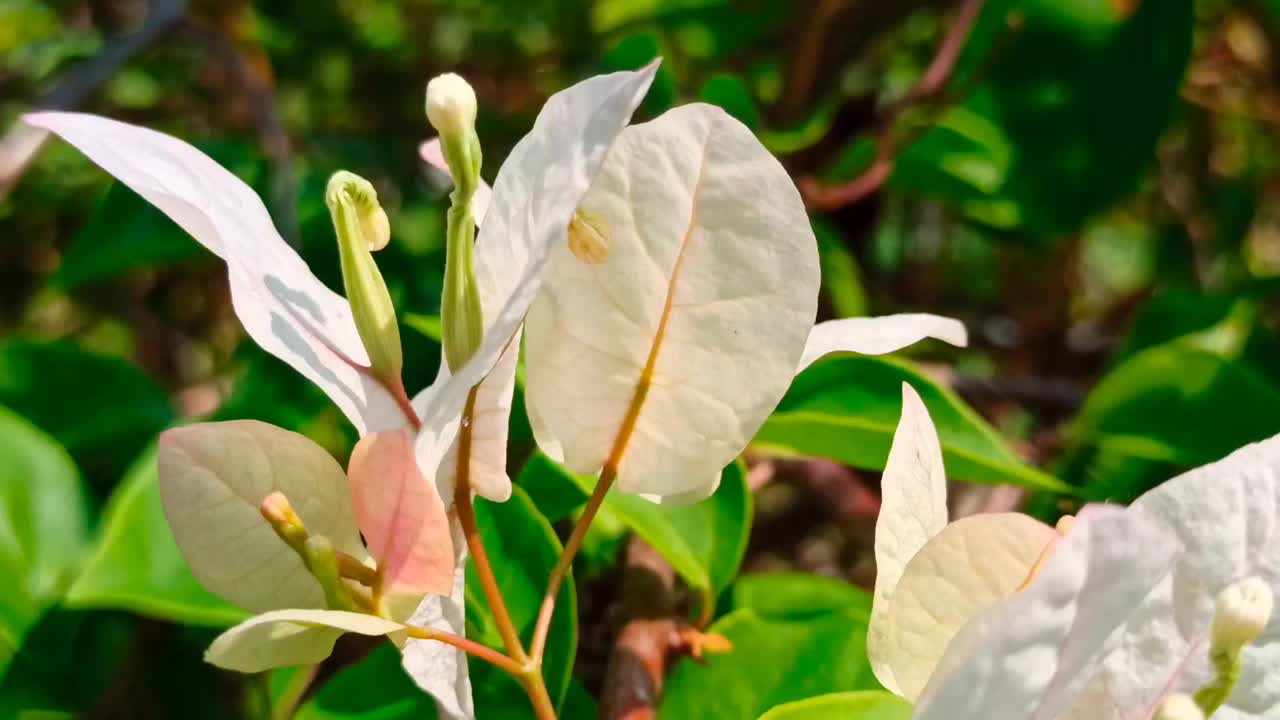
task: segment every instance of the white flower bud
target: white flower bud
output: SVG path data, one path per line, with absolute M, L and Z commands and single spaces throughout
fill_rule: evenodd
M 477 110 L 477 100 L 473 89 L 459 74 L 447 73 L 436 77 L 428 83 L 426 95 L 426 113 L 430 122 L 441 135 L 460 135 L 470 132 L 474 126 Z
M 1230 585 L 1218 595 L 1211 631 L 1211 652 L 1224 652 L 1237 653 L 1244 646 L 1256 640 L 1262 633 L 1270 620 L 1273 609 L 1273 594 L 1268 584 L 1259 577 L 1254 576 Z
M 1205 720 L 1205 714 L 1190 695 L 1183 694 L 1173 694 L 1164 698 L 1153 713 L 1152 720 Z

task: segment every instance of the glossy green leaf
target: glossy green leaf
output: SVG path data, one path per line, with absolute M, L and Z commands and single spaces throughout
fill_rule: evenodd
M 745 471 L 740 463 L 733 463 L 722 472 L 720 486 L 710 499 L 685 506 L 661 506 L 637 496 L 609 492 L 600 512 L 622 522 L 658 551 L 689 584 L 712 598 L 729 585 L 741 564 L 751 526 L 752 500 L 745 483 Z M 538 505 L 558 517 L 583 504 L 594 488 L 595 479 L 572 473 L 539 453 L 532 458 L 520 476 L 519 483 L 533 494 Z
M 873 689 L 879 689 L 865 656 L 866 618 L 863 612 L 829 612 L 798 620 L 765 618 L 751 610 L 738 610 L 722 618 L 708 630 L 725 636 L 734 646 L 730 653 L 707 656 L 705 663 L 681 662 L 670 676 L 659 715 L 665 720 L 697 718 L 704 720 L 753 720 L 779 705 L 829 693 Z
M 547 577 L 563 549 L 557 535 L 526 494 L 517 485 L 510 500 L 502 504 L 476 499 L 476 518 L 487 553 L 508 610 L 527 647 L 546 588 Z M 563 699 L 568 686 L 577 649 L 578 636 L 576 594 L 571 576 L 561 589 L 548 638 L 543 673 L 553 700 Z M 511 677 L 484 662 L 472 658 L 469 663 L 476 706 L 484 716 L 496 718 L 533 717 L 527 697 Z M 467 573 L 467 636 L 501 650 L 502 644 L 473 565 L 469 563 Z
M 328 680 L 297 709 L 294 720 L 425 720 L 436 716 L 435 703 L 425 694 L 421 692 L 400 666 L 399 651 L 389 643 L 381 643 L 367 658 L 343 670 Z
M 844 720 L 910 720 L 912 707 L 908 702 L 890 693 L 882 691 L 862 691 L 857 692 L 829 694 L 777 707 L 761 716 L 759 720 L 827 720 L 838 717 Z
M 21 646 L 24 636 L 45 610 L 59 599 L 84 548 L 87 532 L 86 501 L 78 471 L 63 449 L 52 439 L 12 412 L 0 407 L 0 577 L 4 577 L 5 590 L 0 593 L 0 675 Z
M 88 470 L 121 471 L 173 417 L 174 412 L 165 389 L 134 366 L 119 359 L 91 353 L 69 343 L 44 344 L 18 339 L 11 339 L 0 344 L 0 403 L 9 406 L 56 439 Z
M 977 81 L 977 87 L 962 104 L 938 119 L 937 127 L 901 153 L 892 182 L 898 187 L 948 200 L 979 220 L 1002 227 L 1020 227 L 1043 233 L 1065 232 L 1136 188 L 1139 178 L 1153 162 L 1156 141 L 1171 117 L 1190 53 L 1194 17 L 1192 0 L 1169 0 L 1139 3 L 1131 14 L 1108 2 L 1065 3 L 1048 0 L 1003 0 L 987 3 L 952 82 L 958 87 Z M 999 54 L 995 62 L 985 61 L 989 53 Z
M 825 457 L 857 467 L 882 470 L 901 410 L 901 385 L 906 381 L 921 395 L 938 430 L 949 478 L 982 483 L 1007 483 L 1043 491 L 1070 492 L 1069 486 L 1019 460 L 986 422 L 952 393 L 903 362 L 884 357 L 845 356 L 822 361 L 799 375 L 786 396 L 752 443 L 758 451 L 786 455 Z
M 750 129 L 756 130 L 759 123 L 759 114 L 749 88 L 740 76 L 730 74 L 718 74 L 707 79 L 702 88 L 700 99 L 705 102 L 719 106 Z
M 873 595 L 869 591 L 838 579 L 800 573 L 782 572 L 743 575 L 734 582 L 730 594 L 733 609 L 751 609 L 761 617 L 773 619 L 798 619 L 833 612 L 846 612 L 861 618 L 864 623 L 869 621 Z
M 1091 447 L 1109 457 L 1110 472 L 1090 472 L 1088 493 L 1092 497 L 1127 500 L 1147 489 L 1142 480 L 1123 482 L 1132 473 L 1149 476 L 1124 467 L 1135 461 L 1162 463 L 1185 469 L 1221 458 L 1244 443 L 1257 441 L 1280 432 L 1280 388 L 1240 358 L 1215 352 L 1187 338 L 1138 351 L 1107 374 L 1089 395 L 1072 429 L 1071 436 L 1077 444 Z
M 158 483 L 156 453 L 153 447 L 137 460 L 111 498 L 104 512 L 92 551 L 67 594 L 65 605 L 75 608 L 122 609 L 174 622 L 219 627 L 232 625 L 248 617 L 246 613 L 206 591 L 192 575 L 178 549 L 163 512 Z

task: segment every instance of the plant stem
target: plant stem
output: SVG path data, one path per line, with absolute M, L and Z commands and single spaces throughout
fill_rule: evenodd
M 613 483 L 617 473 L 617 463 L 612 461 L 605 465 L 595 487 L 556 564 L 550 574 L 547 589 L 540 608 L 531 645 L 531 654 L 535 661 L 541 663 L 558 594 L 565 578 L 571 570 L 573 560 L 580 549 L 586 534 Z
M 459 431 L 455 491 L 455 506 L 478 577 L 509 656 L 522 665 L 527 664 L 530 658 L 525 652 L 511 619 L 484 548 L 475 516 L 470 485 L 470 460 L 472 444 L 473 417 L 477 390 L 473 388 L 468 396 Z
M 458 440 L 458 461 L 455 483 L 455 506 L 478 577 L 507 651 L 507 656 L 468 640 L 454 636 L 439 638 L 491 662 L 515 677 L 527 693 L 538 720 L 556 720 L 556 711 L 548 693 L 541 669 L 541 658 L 533 659 L 525 651 L 507 609 L 486 553 L 475 517 L 470 487 L 470 462 L 474 411 L 477 389 L 473 388 L 468 397 L 461 422 Z
M 476 642 L 454 634 L 429 628 L 410 625 L 406 626 L 409 636 L 416 639 L 437 641 L 445 643 L 492 664 L 502 670 L 521 679 L 526 673 L 526 668 L 511 658 L 495 650 Z
M 551 700 L 542 676 L 539 662 L 539 667 L 533 669 L 531 673 L 523 678 L 518 678 L 528 695 L 538 720 L 556 720 L 557 716 L 554 705 Z

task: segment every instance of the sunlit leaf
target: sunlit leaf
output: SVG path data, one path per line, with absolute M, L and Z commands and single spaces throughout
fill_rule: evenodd
M 156 452 L 152 448 L 138 458 L 112 496 L 103 514 L 91 552 L 67 593 L 64 604 L 72 608 L 124 609 L 152 617 L 189 624 L 229 626 L 246 618 L 248 614 L 205 590 L 191 573 L 174 540 L 163 510 L 159 485 Z
M 16 415 L 0 406 L 0 574 L 6 578 L 6 590 L 0 594 L 0 676 L 21 645 L 24 636 L 44 610 L 59 599 L 84 548 L 87 533 L 86 502 L 78 471 L 63 449 L 53 440 Z

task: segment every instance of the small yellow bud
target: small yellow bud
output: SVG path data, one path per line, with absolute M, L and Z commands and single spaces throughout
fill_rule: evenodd
M 477 112 L 477 99 L 473 89 L 462 77 L 453 73 L 446 73 L 433 78 L 428 84 L 426 94 L 426 113 L 431 124 L 443 135 L 461 135 L 470 132 L 474 125 Z
M 285 495 L 278 490 L 269 495 L 260 503 L 259 508 L 261 515 L 273 528 L 278 536 L 287 544 L 296 551 L 301 552 L 308 539 L 308 532 L 300 518 Z
M 568 227 L 568 246 L 573 255 L 582 262 L 593 265 L 603 263 L 608 258 L 610 233 L 607 221 L 602 217 L 579 209 L 575 213 Z
M 1266 628 L 1273 611 L 1273 596 L 1270 586 L 1257 576 L 1247 578 L 1229 586 L 1218 595 L 1211 630 L 1211 652 L 1219 651 L 1237 653 L 1246 645 L 1256 640 Z
M 1193 699 L 1193 698 L 1185 694 L 1173 694 L 1164 698 L 1157 707 L 1151 720 L 1205 720 L 1205 714 Z

